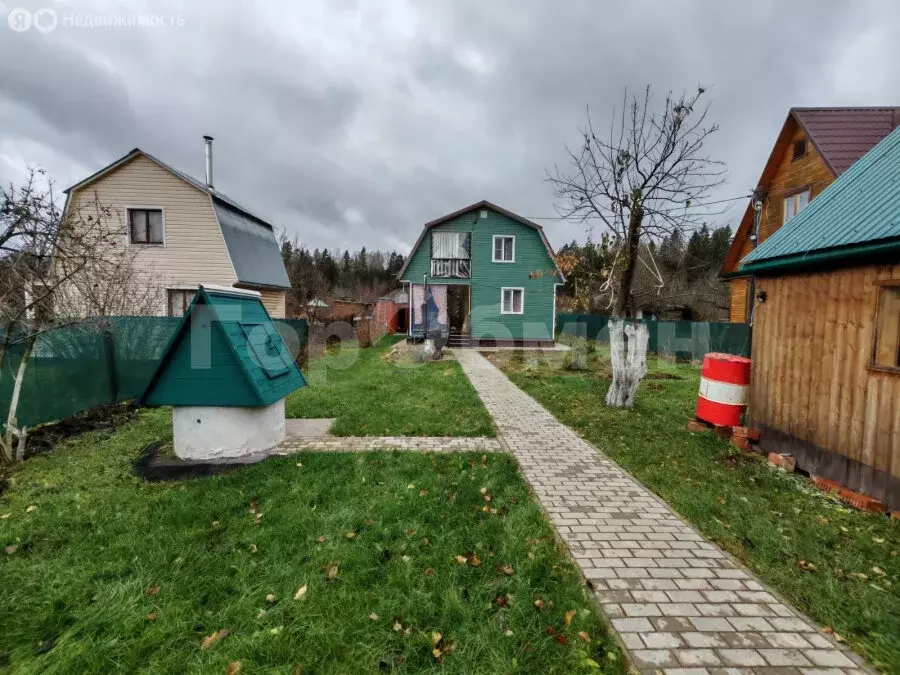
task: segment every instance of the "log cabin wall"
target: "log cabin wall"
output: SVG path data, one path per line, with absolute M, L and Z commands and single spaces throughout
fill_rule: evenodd
M 748 415 L 751 424 L 763 430 L 762 447 L 768 451 L 791 452 L 797 457 L 799 466 L 813 474 L 823 476 L 885 501 L 891 508 L 900 509 L 900 373 L 871 370 L 873 336 L 878 282 L 900 278 L 900 264 L 871 266 L 778 277 L 759 277 L 756 281 L 756 292 L 766 292 L 766 302 L 757 305 L 752 350 L 753 364 Z

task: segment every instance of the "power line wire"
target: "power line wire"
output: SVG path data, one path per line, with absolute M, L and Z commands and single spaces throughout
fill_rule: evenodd
M 750 193 L 734 197 L 696 205 L 691 205 L 693 206 L 702 207 L 741 200 L 752 198 L 752 193 Z M 571 217 L 552 216 L 554 217 L 546 216 L 522 216 L 529 220 L 546 220 L 557 221 L 570 220 Z

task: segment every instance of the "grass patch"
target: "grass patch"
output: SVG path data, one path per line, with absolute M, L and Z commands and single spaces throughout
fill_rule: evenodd
M 590 672 L 622 672 L 622 661 L 571 562 L 556 546 L 551 529 L 525 487 L 512 458 L 504 455 L 428 455 L 408 453 L 304 454 L 272 459 L 229 474 L 169 484 L 145 484 L 130 474 L 130 463 L 145 443 L 170 437 L 169 411 L 150 410 L 117 431 L 92 432 L 33 459 L 13 473 L 11 487 L 0 498 L 0 540 L 8 550 L 0 561 L 0 669 L 19 673 L 120 672 L 225 672 L 228 664 L 240 660 L 244 673 L 265 672 L 367 673 Z M 204 651 L 202 639 L 224 629 L 231 632 Z M 440 658 L 434 657 L 434 633 L 440 633 Z
M 811 487 L 804 479 L 770 469 L 761 458 L 746 455 L 709 433 L 687 433 L 685 423 L 694 412 L 699 383 L 699 367 L 650 358 L 650 377 L 642 383 L 633 411 L 609 410 L 603 403 L 609 383 L 608 356 L 599 353 L 591 355 L 585 371 L 562 370 L 553 360 L 505 359 L 494 360 L 517 384 L 666 501 L 708 537 L 745 562 L 762 579 L 810 617 L 833 629 L 876 665 L 892 673 L 900 670 L 900 522 L 848 509 Z
M 337 417 L 330 433 L 341 436 L 495 436 L 495 431 L 490 416 L 457 363 L 449 359 L 433 362 L 416 362 L 406 358 L 388 358 L 389 350 L 404 338 L 392 336 L 382 339 L 376 347 L 361 350 L 352 342 L 310 360 L 305 374 L 310 385 L 289 395 L 286 400 L 286 416 L 296 418 Z

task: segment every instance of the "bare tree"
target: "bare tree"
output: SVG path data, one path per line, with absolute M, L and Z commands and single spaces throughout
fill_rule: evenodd
M 23 460 L 28 429 L 17 424 L 17 413 L 25 374 L 36 342 L 40 336 L 67 326 L 81 325 L 94 330 L 108 330 L 101 318 L 119 314 L 152 314 L 160 296 L 153 283 L 136 275 L 135 261 L 141 249 L 125 246 L 125 231 L 117 213 L 102 205 L 98 198 L 74 200 L 64 213 L 57 207 L 52 181 L 46 180 L 43 170 L 32 170 L 20 186 L 0 186 L 0 328 L 3 332 L 0 347 L 0 369 L 8 366 L 15 371 L 12 393 L 0 443 L 0 465 Z M 10 349 L 22 350 L 18 364 L 7 364 Z
M 654 109 L 650 88 L 646 87 L 643 97 L 630 97 L 626 93 L 620 114 L 614 113 L 607 135 L 596 135 L 589 111 L 582 145 L 578 150 L 567 149 L 570 161 L 568 169 L 561 171 L 558 167 L 547 177 L 553 186 L 560 216 L 590 225 L 599 224 L 613 239 L 614 258 L 605 273 L 604 288 L 611 293 L 612 319 L 609 324 L 613 379 L 605 401 L 609 407 L 632 407 L 640 381 L 646 372 L 646 356 L 649 334 L 646 326 L 634 320 L 635 307 L 632 289 L 638 264 L 655 267 L 652 257 L 645 259 L 650 249 L 641 242 L 697 227 L 713 213 L 706 202 L 712 191 L 724 181 L 724 165 L 704 155 L 704 144 L 707 138 L 718 130 L 718 125 L 707 123 L 708 107 L 698 107 L 705 91 L 701 86 L 694 94 L 675 98 L 668 93 L 660 110 Z

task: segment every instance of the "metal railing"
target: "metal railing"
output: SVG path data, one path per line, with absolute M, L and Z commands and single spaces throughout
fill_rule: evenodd
M 471 261 L 467 259 L 431 258 L 431 272 L 430 276 L 440 278 L 458 278 L 467 279 L 471 278 Z

